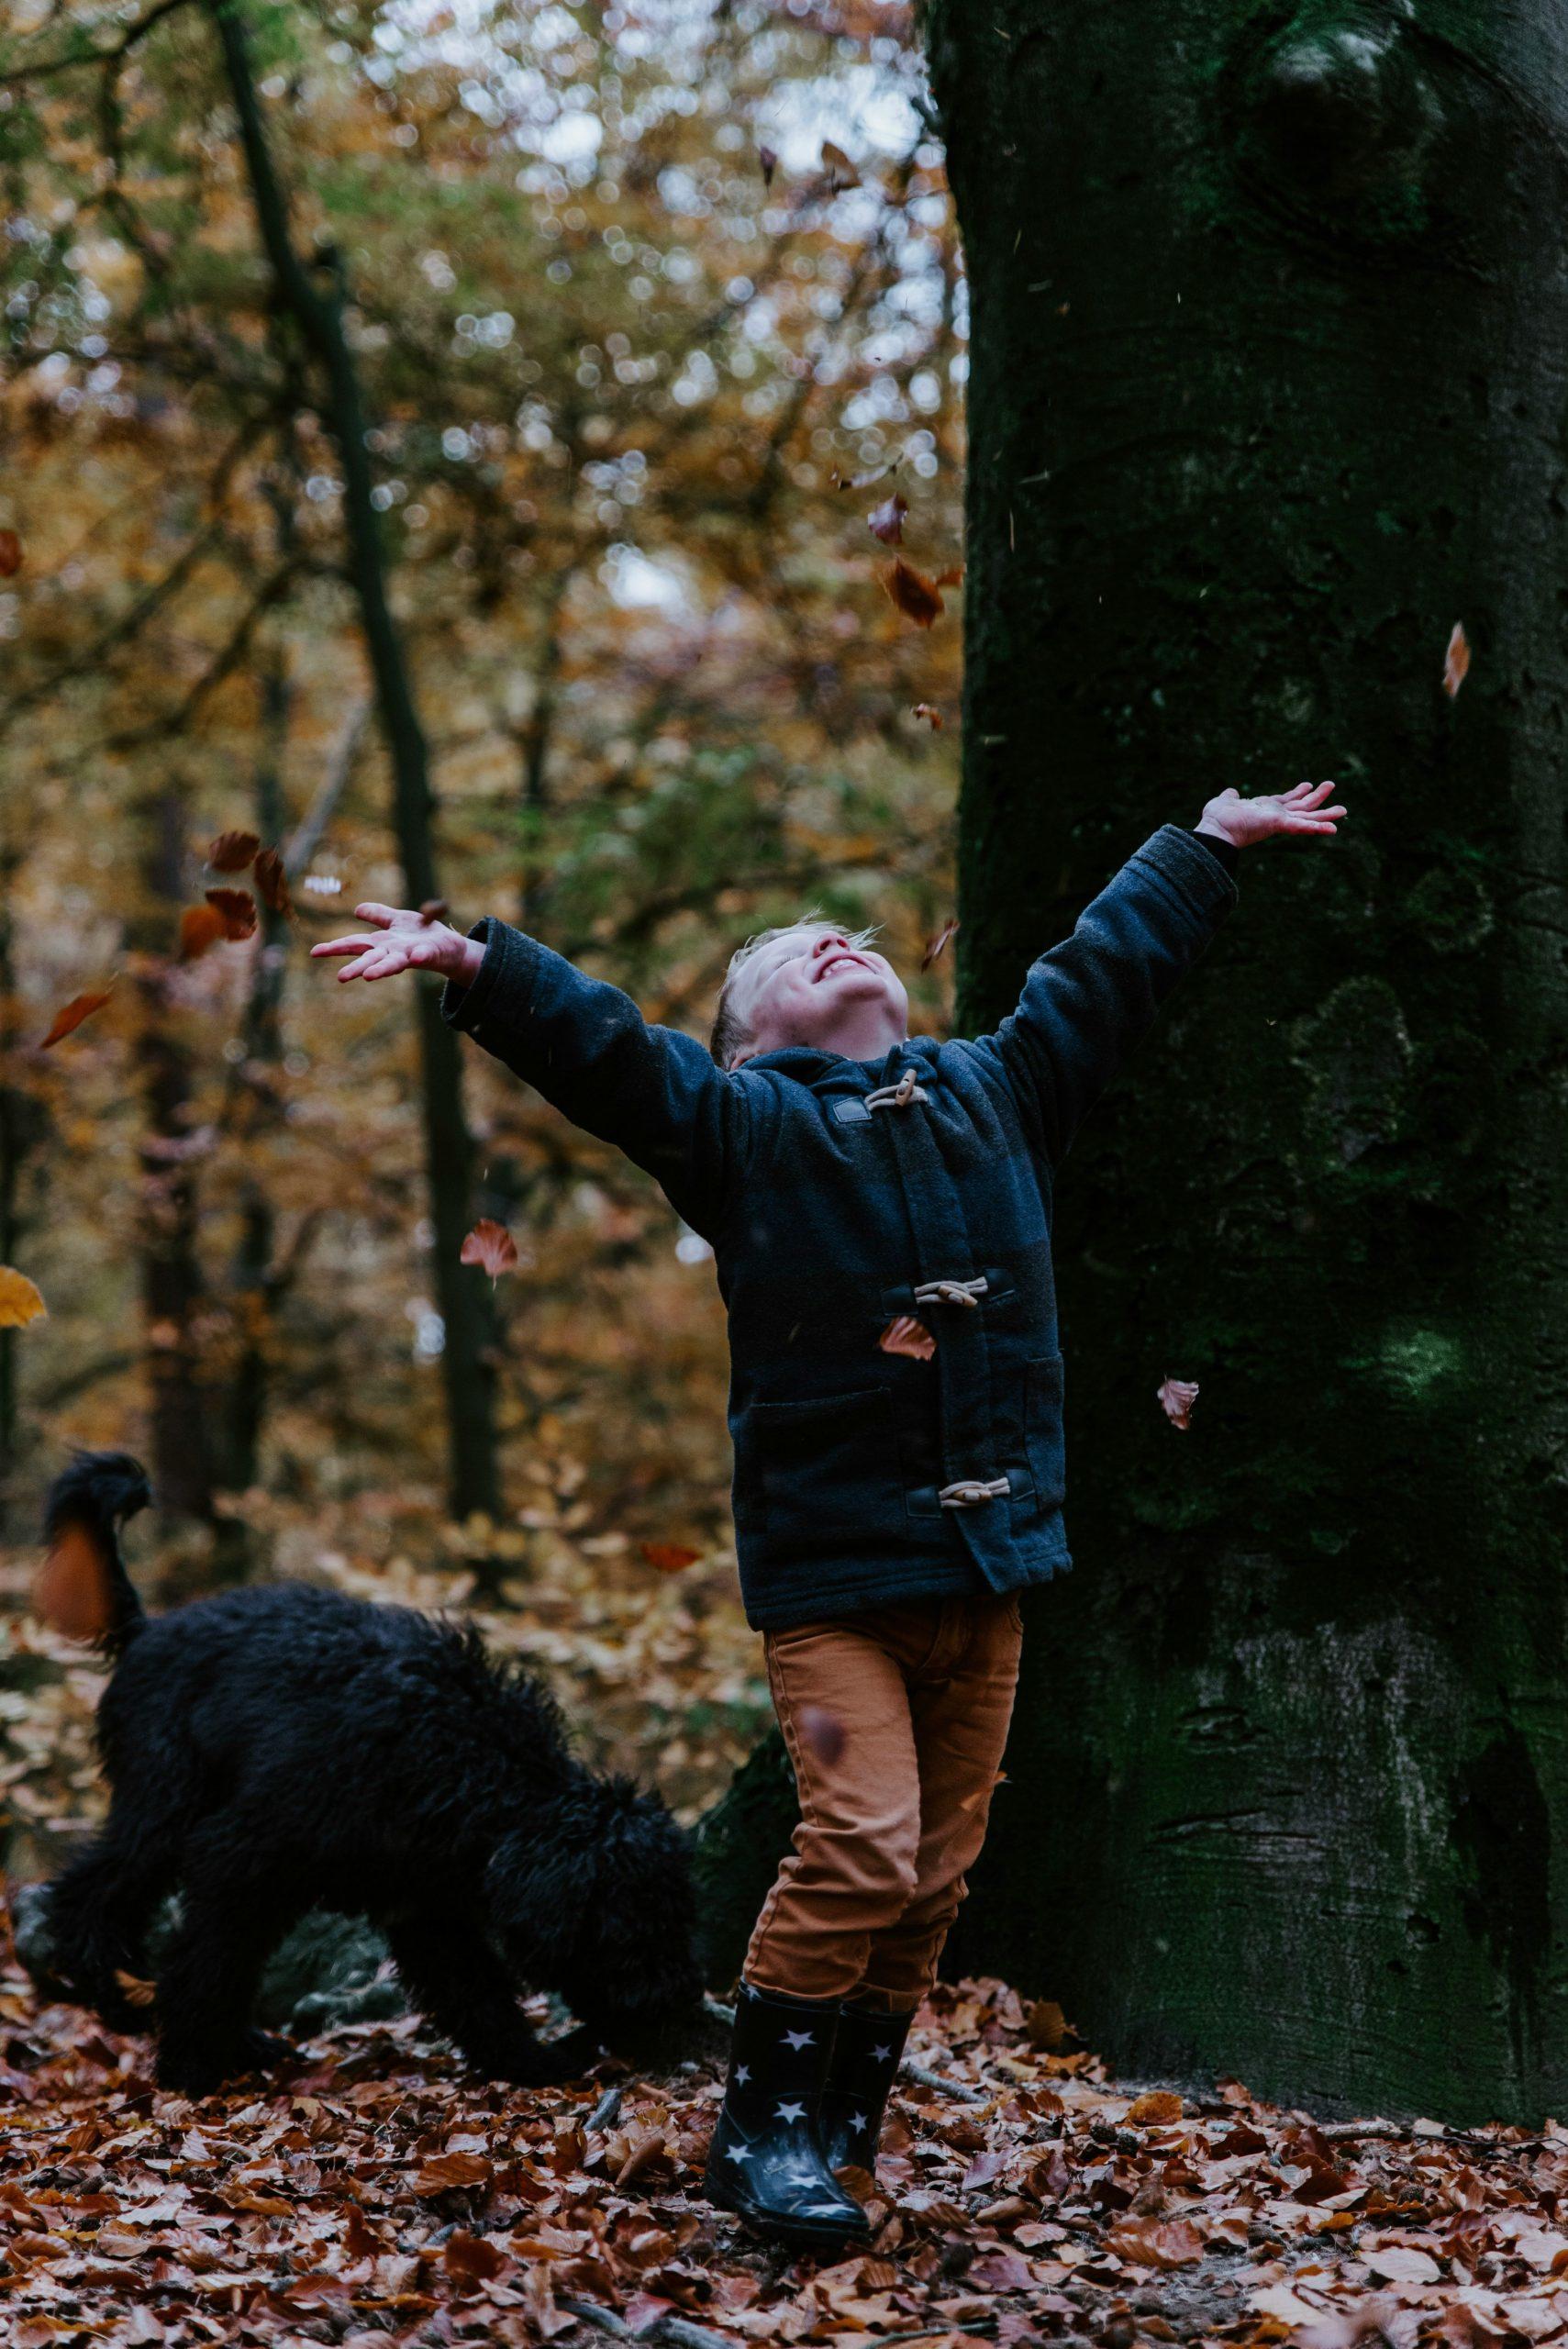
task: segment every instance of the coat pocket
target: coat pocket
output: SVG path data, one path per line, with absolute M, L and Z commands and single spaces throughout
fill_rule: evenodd
M 873 1550 L 906 1535 L 906 1517 L 892 1396 L 885 1386 L 798 1401 L 753 1405 L 749 1415 L 753 1478 L 766 1556 L 779 1562 L 841 1550 L 847 1542 Z
M 1029 1361 L 1026 1365 L 1025 1431 L 1027 1457 L 1035 1489 L 1037 1508 L 1045 1512 L 1061 1508 L 1064 1496 L 1063 1366 L 1061 1355 Z

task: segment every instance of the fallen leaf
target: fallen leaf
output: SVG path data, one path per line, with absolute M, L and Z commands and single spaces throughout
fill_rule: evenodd
M 830 192 L 835 194 L 859 186 L 862 183 L 858 173 L 844 150 L 834 142 L 824 140 L 821 150 L 821 165 L 828 179 Z
M 912 715 L 917 719 L 922 719 L 929 723 L 933 732 L 942 730 L 944 721 L 941 713 L 935 706 L 923 702 L 913 705 Z
M 261 898 L 270 910 L 284 917 L 291 914 L 293 909 L 286 869 L 281 852 L 275 847 L 261 850 L 255 859 L 254 876 Z
M 227 934 L 223 916 L 210 903 L 185 908 L 181 915 L 179 956 L 183 963 L 195 962 Z
M 47 1308 L 41 1295 L 33 1282 L 12 1267 L 0 1265 L 0 1329 L 23 1327 L 39 1318 L 47 1318 Z
M 776 151 L 764 143 L 758 149 L 758 161 L 765 190 L 771 188 L 779 160 Z
M 701 1554 L 700 1551 L 678 1544 L 644 1542 L 639 1545 L 645 1560 L 658 1571 L 666 1574 L 678 1573 L 696 1563 Z
M 92 1643 L 103 1638 L 114 1619 L 112 1585 L 106 1555 L 80 1522 L 69 1522 L 51 1544 L 34 1579 L 31 1602 L 37 1617 L 65 1639 Z
M 1127 2124 L 1135 2127 L 1166 2125 L 1179 2121 L 1182 2117 L 1182 2100 L 1180 2096 L 1169 2091 L 1154 2091 L 1143 2095 L 1135 2099 L 1126 2114 Z
M 152 1981 L 137 1976 L 122 1969 L 115 1968 L 114 1979 L 128 2004 L 134 2008 L 144 2009 L 152 2006 L 156 1998 L 156 1984 Z
M 927 946 L 922 956 L 919 967 L 922 972 L 928 971 L 945 951 L 959 930 L 960 924 L 956 918 L 949 918 Z
M 456 2189 L 473 2188 L 488 2188 L 493 2176 L 493 2165 L 485 2157 L 467 2153 L 450 2153 L 427 2160 L 416 2174 L 414 2183 L 415 2191 L 422 2196 L 432 2196 Z
M 929 629 L 945 609 L 944 600 L 936 584 L 900 557 L 884 576 L 884 584 L 887 593 L 900 611 L 921 628 Z
M 885 545 L 902 544 L 904 518 L 907 511 L 907 504 L 902 494 L 895 491 L 867 516 L 867 526 L 873 535 Z
M 474 2235 L 460 2230 L 449 2237 L 443 2248 L 443 2263 L 449 2274 L 462 2281 L 476 2284 L 492 2279 L 507 2266 L 506 2255 L 487 2238 Z
M 1115 2254 L 1136 2265 L 1166 2270 L 1197 2262 L 1203 2257 L 1205 2244 L 1195 2227 L 1188 2220 L 1161 2221 L 1151 2218 L 1124 2218 L 1106 2232 L 1106 2247 Z
M 1184 1432 L 1190 1426 L 1191 1412 L 1199 1392 L 1198 1384 L 1166 1377 L 1157 1391 L 1157 1397 L 1173 1426 Z
M 1469 644 L 1462 623 L 1456 623 L 1451 633 L 1445 657 L 1443 678 L 1444 690 L 1451 699 L 1455 697 L 1468 673 L 1471 656 Z
M 40 1049 L 48 1049 L 72 1033 L 89 1017 L 109 1000 L 112 989 L 83 993 L 73 997 L 56 1013 L 48 1032 L 42 1040 Z
M 505 1226 L 491 1219 L 480 1219 L 463 1240 L 460 1260 L 464 1266 L 480 1266 L 495 1278 L 503 1273 L 517 1269 L 519 1260 L 516 1242 Z
M 1390 2245 L 1383 2248 L 1364 2249 L 1361 2254 L 1372 2273 L 1391 2283 L 1425 2284 L 1438 2281 L 1441 2271 L 1428 2253 L 1408 2245 Z
M 936 1342 L 930 1331 L 917 1317 L 898 1316 L 885 1327 L 878 1341 L 879 1349 L 885 1353 L 924 1362 L 931 1360 L 936 1353 Z
M 206 862 L 211 868 L 221 873 L 232 873 L 244 870 L 253 862 L 261 847 L 260 837 L 253 831 L 232 829 L 217 835 L 210 845 Z
M 241 941 L 254 934 L 258 918 L 255 900 L 249 890 L 228 888 L 213 888 L 205 893 L 207 904 L 218 917 L 224 939 L 230 941 Z
M 2 529 L 0 533 L 0 577 L 12 577 L 20 567 L 22 557 L 22 546 L 17 533 L 11 529 Z
M 813 1704 L 798 1708 L 795 1718 L 802 1741 L 816 1757 L 831 1768 L 841 1758 L 846 1743 L 846 1728 L 838 1715 L 828 1708 Z

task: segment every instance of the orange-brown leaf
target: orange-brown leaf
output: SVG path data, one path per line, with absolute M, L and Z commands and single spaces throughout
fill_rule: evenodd
M 1062 2008 L 1054 2000 L 1042 1999 L 1033 2002 L 1025 2014 L 1025 2032 L 1032 2047 L 1047 2053 L 1056 2053 L 1074 2035 L 1066 2021 Z
M 293 908 L 286 870 L 281 852 L 275 846 L 260 850 L 255 859 L 254 876 L 261 896 L 270 910 L 280 915 L 291 915 Z
M 921 958 L 920 970 L 925 973 L 940 958 L 959 930 L 960 925 L 956 918 L 949 918 L 937 935 L 929 942 Z
M 476 2284 L 492 2279 L 507 2266 L 506 2255 L 486 2237 L 473 2235 L 460 2229 L 449 2238 L 443 2249 L 443 2261 L 449 2274 L 460 2281 Z
M 879 1349 L 885 1353 L 924 1362 L 933 1359 L 936 1350 L 936 1342 L 930 1331 L 917 1318 L 905 1315 L 895 1318 L 883 1331 L 878 1341 Z
M 238 941 L 250 938 L 255 931 L 258 918 L 255 899 L 248 889 L 215 888 L 205 892 L 206 902 L 217 916 L 222 927 L 222 935 L 226 941 Z
M 1105 2240 L 1107 2250 L 1137 2265 L 1165 2270 L 1197 2262 L 1204 2255 L 1204 2240 L 1188 2220 L 1162 2221 L 1148 2217 L 1125 2218 L 1107 2232 Z
M 87 992 L 75 996 L 57 1011 L 47 1034 L 43 1037 L 40 1049 L 48 1049 L 73 1032 L 83 1022 L 109 1000 L 112 989 Z
M 1455 623 L 1446 651 L 1443 676 L 1444 690 L 1451 700 L 1456 696 L 1467 674 L 1472 655 L 1462 623 Z
M 23 1327 L 39 1318 L 47 1318 L 47 1309 L 40 1292 L 32 1281 L 13 1267 L 0 1265 L 0 1329 Z
M 415 2175 L 414 2190 L 421 2196 L 432 2196 L 455 2189 L 489 2187 L 493 2175 L 493 2165 L 487 2159 L 473 2154 L 458 2152 L 441 2154 L 426 2162 Z
M 116 1968 L 114 1972 L 115 1982 L 128 2004 L 135 2008 L 148 2009 L 156 2001 L 156 1982 L 137 1976 L 123 1969 Z
M 884 575 L 884 583 L 887 593 L 899 610 L 919 627 L 929 629 L 945 609 L 944 600 L 937 584 L 900 557 Z
M 189 963 L 198 959 L 227 934 L 222 914 L 209 903 L 185 908 L 181 915 L 179 953 L 181 962 Z
M 696 1562 L 701 1554 L 700 1551 L 681 1544 L 644 1542 L 639 1545 L 643 1558 L 659 1572 L 665 1574 L 680 1573 Z
M 832 141 L 824 141 L 821 150 L 822 169 L 828 176 L 830 191 L 835 194 L 862 184 L 860 175 L 844 150 Z
M 1157 1391 L 1157 1397 L 1173 1427 L 1184 1431 L 1190 1428 L 1191 1412 L 1199 1392 L 1198 1383 L 1173 1379 L 1167 1376 Z
M 260 838 L 252 830 L 232 829 L 222 832 L 215 838 L 208 851 L 207 862 L 210 868 L 222 873 L 235 873 L 246 869 L 255 858 L 261 847 Z
M 111 1577 L 106 1553 L 81 1525 L 69 1523 L 50 1547 L 34 1579 L 33 1608 L 39 1618 L 64 1638 L 83 1642 L 98 1641 L 108 1631 L 114 1614 Z
M 8 529 L 0 530 L 0 577 L 11 577 L 19 569 L 22 559 L 22 547 L 17 532 Z
M 464 1265 L 482 1267 L 494 1278 L 518 1266 L 518 1253 L 516 1242 L 505 1226 L 491 1219 L 480 1219 L 462 1241 L 460 1262 Z
M 936 584 L 939 588 L 955 586 L 962 584 L 964 574 L 964 565 L 961 562 L 946 567 L 936 575 Z
M 1151 2091 L 1137 2098 L 1128 2110 L 1126 2120 L 1129 2125 L 1139 2127 L 1173 2124 L 1181 2120 L 1183 2108 L 1180 2096 L 1171 2091 Z
M 913 706 L 912 714 L 916 718 L 927 722 L 934 732 L 942 730 L 944 723 L 941 712 L 934 706 L 925 702 L 921 702 Z
M 450 910 L 448 901 L 440 897 L 432 897 L 422 902 L 418 908 L 420 921 L 427 925 L 436 922 L 448 920 Z
M 885 545 L 902 544 L 904 518 L 908 510 L 906 501 L 900 493 L 895 491 L 868 514 L 867 525 L 873 535 Z

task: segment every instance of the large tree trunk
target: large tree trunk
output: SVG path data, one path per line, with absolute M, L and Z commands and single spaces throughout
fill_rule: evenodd
M 1568 17 L 1549 4 L 1217 7 L 1212 0 L 929 0 L 927 31 L 973 283 L 968 655 L 962 868 L 966 1017 L 985 1023 L 1008 1006 L 1028 961 L 1160 819 L 1191 822 L 1211 792 L 1337 774 L 1355 814 L 1334 849 L 1249 855 L 1238 916 L 1063 1170 L 1055 1232 L 1068 1380 L 1073 1573 L 1036 1600 L 1011 1761 L 958 1954 L 1052 1995 L 1124 2068 L 1230 2070 L 1286 2099 L 1536 2120 L 1568 2097 L 1568 1655 L 1562 1579 L 1568 1462 L 1568 876 L 1563 780 L 1568 518 Z M 1153 1395 L 1167 1372 L 1202 1382 L 1191 1433 L 1166 1426 Z M 1456 701 L 1440 689 L 1445 643 L 1462 618 L 1476 657 Z

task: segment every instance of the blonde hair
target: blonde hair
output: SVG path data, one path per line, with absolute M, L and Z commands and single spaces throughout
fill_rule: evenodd
M 750 1031 L 734 1010 L 731 996 L 736 979 L 756 954 L 779 938 L 799 932 L 817 937 L 830 935 L 842 937 L 849 946 L 859 951 L 870 946 L 879 932 L 875 927 L 850 932 L 815 909 L 793 922 L 767 929 L 747 939 L 731 955 L 717 999 L 709 1043 L 710 1053 L 720 1069 L 729 1069 L 736 1054 L 750 1039 Z

